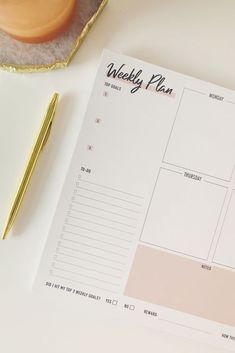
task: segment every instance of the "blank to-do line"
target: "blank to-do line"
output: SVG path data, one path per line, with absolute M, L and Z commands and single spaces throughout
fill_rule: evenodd
M 79 179 L 79 181 L 84 182 L 89 184 L 94 185 L 110 190 L 116 191 L 121 193 L 124 194 L 135 197 L 139 199 L 144 199 L 144 197 L 134 194 L 114 188 L 106 186 L 96 183 L 88 181 L 83 179 Z
M 114 196 L 104 193 L 93 190 L 86 188 L 78 186 L 78 189 L 86 191 L 97 194 L 103 196 L 107 197 L 120 201 L 134 205 L 140 207 L 141 205 L 141 204 L 131 201 L 124 199 Z
M 98 234 L 109 237 L 123 241 L 129 243 L 133 242 L 129 239 L 120 238 L 120 237 L 112 235 L 105 233 L 95 230 L 85 227 L 81 226 L 80 227 L 79 225 L 75 227 L 77 228 L 91 232 L 93 234 Z M 64 231 L 66 231 L 66 227 L 64 225 L 63 230 Z
M 134 233 L 129 232 L 110 226 L 109 226 L 95 222 L 85 219 L 69 215 L 68 216 L 68 217 L 74 219 L 88 223 L 110 229 L 123 233 L 130 235 L 134 235 Z M 74 224 L 64 223 L 71 226 L 76 226 L 74 227 L 78 226 Z
M 128 256 L 118 253 L 108 250 L 103 249 L 101 248 L 86 244 L 87 243 L 78 242 L 74 240 L 63 238 L 65 237 L 61 237 L 62 240 L 66 241 L 80 245 L 90 248 L 94 249 L 107 253 L 113 254 L 117 256 L 119 256 L 125 258 Z
M 131 248 L 124 247 L 114 243 L 112 243 L 98 239 L 94 238 L 81 234 L 69 231 L 63 231 L 66 233 L 70 234 L 83 238 L 98 242 L 104 244 L 119 248 L 124 250 L 129 251 L 130 249 Z
M 69 265 L 79 268 L 89 271 L 97 273 L 103 275 L 108 276 L 114 278 L 121 279 L 121 276 L 115 275 L 108 273 L 100 271 L 98 271 L 98 270 L 83 266 L 69 262 L 61 260 L 55 259 L 54 261 L 58 263 L 63 263 L 61 264 Z
M 102 259 L 102 260 L 114 263 L 125 266 L 126 264 L 127 263 L 116 260 L 108 258 L 98 255 L 92 253 L 77 249 L 68 247 L 69 246 L 65 246 L 59 243 L 58 246 L 60 248 L 61 248 L 79 253 L 86 255 L 91 256 L 98 259 Z
M 90 208 L 100 211 L 104 212 L 118 216 L 128 219 L 135 221 L 137 221 L 137 218 L 127 216 L 119 213 L 113 212 L 109 210 L 106 210 L 101 208 L 86 204 L 75 201 L 73 201 L 73 203 L 78 204 L 81 206 Z
M 128 227 L 132 228 L 136 228 L 135 226 L 128 224 L 118 221 L 104 217 L 100 216 L 87 212 L 71 208 L 70 211 L 74 211 L 75 212 L 80 213 L 93 217 L 101 219 L 106 221 L 115 223 Z
M 119 284 L 107 281 L 108 280 L 99 279 L 96 277 L 91 276 L 79 273 L 79 272 L 68 270 L 56 267 L 57 266 L 53 266 L 53 270 L 54 268 L 55 270 L 69 273 L 80 276 L 86 278 L 98 281 L 99 282 L 108 284 L 114 286 L 119 286 Z
M 79 197 L 80 197 L 93 201 L 108 205 L 109 206 L 111 206 L 121 209 L 131 212 L 138 214 L 141 212 L 131 209 L 121 206 L 111 203 L 97 199 L 96 199 L 86 196 L 76 193 L 75 192 L 74 196 Z M 71 201 L 74 202 L 74 200 Z
M 76 280 L 69 278 L 64 276 L 56 275 L 52 272 L 51 271 L 50 275 L 57 278 L 63 279 L 67 281 L 76 283 L 84 285 L 88 287 L 89 287 L 105 291 L 112 293 L 118 293 L 115 291 L 111 290 L 97 286 L 91 284 Z
M 78 260 L 85 262 L 86 262 L 97 265 L 103 267 L 111 269 L 119 272 L 123 272 L 123 269 L 118 268 L 105 264 L 104 264 L 90 260 L 82 258 L 81 257 L 72 255 L 57 251 L 57 254 L 63 256 Z

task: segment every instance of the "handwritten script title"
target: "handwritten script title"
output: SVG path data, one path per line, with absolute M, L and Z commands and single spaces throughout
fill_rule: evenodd
M 141 88 L 154 90 L 157 92 L 161 92 L 164 94 L 168 95 L 172 95 L 173 89 L 166 86 L 165 82 L 166 78 L 162 75 L 158 73 L 159 74 L 152 74 L 147 83 L 144 83 L 144 81 L 141 76 L 142 76 L 143 70 L 138 70 L 134 68 L 129 72 L 128 73 L 125 69 L 125 64 L 120 65 L 119 67 L 115 67 L 115 63 L 110 63 L 107 67 L 108 71 L 107 72 L 107 77 L 111 77 L 112 78 L 129 82 L 133 84 L 135 86 L 131 89 L 131 93 L 135 93 Z

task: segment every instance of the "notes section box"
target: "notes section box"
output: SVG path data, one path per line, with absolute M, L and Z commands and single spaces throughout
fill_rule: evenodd
M 218 264 L 223 265 L 230 268 L 235 269 L 235 254 L 234 250 L 235 238 L 235 190 L 233 190 L 224 220 L 220 236 L 213 261 Z
M 195 316 L 196 321 L 192 320 L 190 325 L 187 317 L 184 317 L 184 321 L 176 321 L 174 322 L 192 328 L 203 330 L 205 322 L 200 325 L 197 317 L 199 317 L 227 325 L 235 326 L 235 307 L 234 303 L 235 291 L 235 273 L 215 266 L 212 271 L 204 271 L 196 260 L 188 259 L 161 251 L 142 245 L 138 245 L 135 257 L 132 266 L 125 290 L 125 295 L 143 301 L 163 306 Z
M 162 168 L 159 173 L 155 188 L 152 197 L 141 236 L 141 241 L 162 248 L 204 260 L 208 258 L 209 253 L 216 231 L 218 222 L 224 202 L 226 194 L 226 188 L 210 183 L 189 179 L 181 173 Z
M 218 101 L 205 94 L 187 89 L 184 90 L 169 140 L 164 158 L 164 162 L 220 179 L 228 181 L 231 180 L 232 174 L 234 169 L 235 157 L 234 153 L 235 147 L 234 131 L 235 127 L 235 105 L 225 101 Z

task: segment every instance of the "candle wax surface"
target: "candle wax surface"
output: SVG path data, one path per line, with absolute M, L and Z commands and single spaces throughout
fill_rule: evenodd
M 70 22 L 74 12 L 77 0 L 6 0 L 2 1 L 0 0 L 0 29 L 14 37 L 22 41 L 35 43 L 50 40 L 63 31 Z

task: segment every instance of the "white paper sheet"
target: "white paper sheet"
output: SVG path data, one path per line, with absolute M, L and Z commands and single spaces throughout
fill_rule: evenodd
M 125 56 L 105 50 L 101 61 L 81 133 L 70 166 L 41 261 L 35 284 L 37 290 L 54 290 L 55 294 L 62 291 L 69 296 L 77 296 L 77 300 L 88 303 L 96 301 L 105 311 L 111 309 L 153 326 L 230 348 L 235 350 L 235 215 L 235 92 L 204 82 Z

